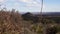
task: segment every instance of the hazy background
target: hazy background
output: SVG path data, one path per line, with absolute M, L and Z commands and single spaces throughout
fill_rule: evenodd
M 41 4 L 41 0 L 0 0 L 0 6 L 1 4 L 0 8 L 1 7 L 0 9 L 5 8 L 7 8 L 7 10 L 11 10 L 13 8 L 20 11 L 21 12 L 40 12 Z M 42 1 L 44 2 L 43 8 L 43 12 L 60 12 L 60 0 L 46 0 Z

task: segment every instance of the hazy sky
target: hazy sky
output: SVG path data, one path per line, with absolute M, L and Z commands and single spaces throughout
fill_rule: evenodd
M 41 7 L 41 0 L 0 0 L 1 8 L 5 7 L 9 10 L 11 10 L 13 8 L 20 11 L 25 12 L 29 11 L 30 12 L 39 12 Z M 53 12 L 56 11 L 60 11 L 60 0 L 44 0 L 43 12 L 51 12 L 49 11 Z

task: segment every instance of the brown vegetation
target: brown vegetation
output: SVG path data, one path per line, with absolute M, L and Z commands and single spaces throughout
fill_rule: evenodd
M 0 13 L 0 34 L 20 34 L 22 31 L 22 20 L 21 15 L 17 12 L 11 11 L 13 12 L 5 11 L 1 10 Z

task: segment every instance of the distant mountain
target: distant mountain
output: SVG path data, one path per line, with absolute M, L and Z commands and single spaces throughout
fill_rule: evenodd
M 45 16 L 60 16 L 60 12 L 42 12 L 42 15 Z M 32 14 L 37 15 L 41 15 L 40 12 L 31 12 Z
M 42 12 L 42 15 L 45 16 L 60 16 L 60 12 Z M 40 12 L 34 12 L 31 14 L 37 15 L 41 15 Z
M 42 12 L 42 15 L 45 16 L 60 16 L 60 12 Z M 30 12 L 31 14 L 36 15 L 41 15 L 40 12 Z M 21 14 L 24 14 L 28 12 L 26 12 L 21 12 Z
M 40 12 L 30 12 L 28 13 L 36 14 L 40 14 Z M 20 14 L 24 14 L 29 12 L 20 12 Z
M 60 12 L 47 12 L 45 13 L 41 14 L 44 16 L 60 16 Z

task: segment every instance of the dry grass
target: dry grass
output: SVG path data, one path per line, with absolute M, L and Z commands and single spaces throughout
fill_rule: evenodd
M 16 12 L 12 12 L 4 11 L 0 11 L 0 34 L 20 34 L 22 31 L 22 19 L 20 14 Z

